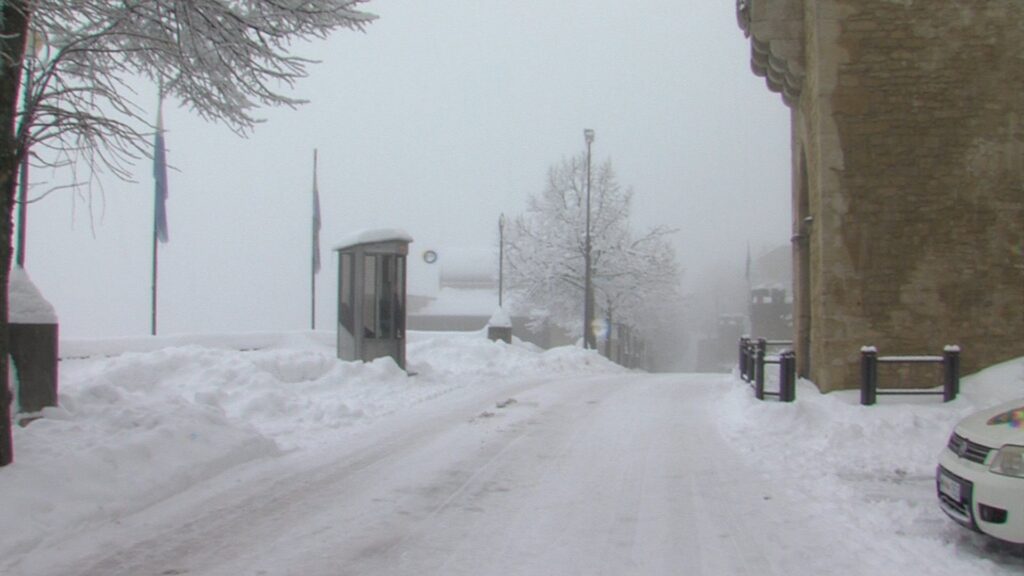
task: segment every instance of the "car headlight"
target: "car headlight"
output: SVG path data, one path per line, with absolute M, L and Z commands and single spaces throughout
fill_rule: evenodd
M 1020 478 L 1024 478 L 1024 446 L 1010 445 L 1004 445 L 999 450 L 993 460 L 990 469 L 993 473 Z

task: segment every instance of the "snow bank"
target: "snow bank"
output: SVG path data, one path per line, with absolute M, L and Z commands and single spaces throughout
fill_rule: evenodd
M 875 545 L 898 547 L 924 554 L 947 554 L 950 542 L 973 549 L 972 557 L 987 557 L 992 542 L 956 526 L 939 510 L 934 493 L 934 476 L 938 456 L 956 423 L 968 414 L 1024 395 L 1024 358 L 996 366 L 963 379 L 959 399 L 943 404 L 940 397 L 883 397 L 875 407 L 860 406 L 858 390 L 820 394 L 811 382 L 799 381 L 796 402 L 790 404 L 756 400 L 748 384 L 737 380 L 714 409 L 722 432 L 750 461 L 810 499 L 828 504 L 818 513 L 843 518 L 850 536 L 870 534 Z M 906 570 L 893 566 L 893 573 L 913 573 L 913 556 L 908 554 Z M 1003 573 L 974 571 L 978 564 L 969 565 L 970 573 Z
M 621 369 L 590 351 L 556 350 L 545 352 L 530 345 L 495 344 L 482 333 L 409 333 L 408 362 L 416 376 L 409 376 L 389 358 L 369 363 L 340 362 L 335 356 L 334 334 L 325 332 L 192 336 L 61 342 L 60 407 L 46 409 L 40 419 L 14 431 L 16 462 L 0 470 L 0 530 L 5 536 L 0 552 L 28 549 L 55 528 L 87 530 L 90 523 L 107 522 L 145 508 L 238 465 L 337 440 L 357 426 L 458 388 L 560 372 L 613 372 Z
M 412 333 L 407 350 L 410 370 L 429 380 L 440 382 L 485 384 L 496 380 L 525 379 L 560 373 L 608 373 L 621 372 L 625 369 L 605 359 L 595 352 L 573 347 L 561 347 L 545 351 L 532 345 L 518 342 L 512 346 L 487 340 L 485 330 L 475 332 L 457 333 Z
M 826 469 L 838 475 L 933 476 L 937 455 L 945 444 L 954 424 L 968 414 L 1024 395 L 1024 358 L 993 367 L 963 379 L 960 397 L 951 403 L 942 403 L 940 397 L 881 397 L 879 404 L 868 407 L 860 405 L 859 390 L 850 390 L 821 395 L 811 382 L 801 381 L 798 386 L 797 401 L 791 404 L 755 401 L 747 385 L 735 387 L 718 407 L 724 430 L 751 453 L 751 457 L 771 466 L 784 453 L 788 465 L 805 465 L 810 469 Z

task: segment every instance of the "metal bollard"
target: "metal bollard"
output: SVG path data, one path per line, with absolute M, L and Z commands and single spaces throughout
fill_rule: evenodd
M 875 405 L 877 398 L 877 372 L 878 356 L 877 349 L 872 346 L 866 346 L 861 348 L 861 405 Z
M 793 402 L 795 399 L 795 353 L 791 350 L 785 350 L 780 355 L 780 386 L 779 399 L 783 402 Z
M 756 343 L 752 341 L 748 346 L 748 381 L 753 382 L 756 377 Z
M 949 402 L 955 399 L 959 393 L 960 352 L 959 346 L 953 345 L 949 345 L 944 348 L 943 358 L 944 374 L 943 397 L 944 402 Z
M 764 363 L 766 351 L 766 341 L 762 338 L 757 341 L 755 356 L 754 376 L 755 380 L 755 397 L 759 400 L 764 400 L 764 384 L 765 380 L 764 367 Z
M 741 378 L 745 381 L 748 381 L 747 374 L 747 364 L 746 360 L 747 348 L 750 340 L 748 336 L 742 336 L 739 340 L 739 344 L 738 365 Z
M 746 373 L 748 382 L 754 382 L 756 370 L 756 353 L 754 341 L 749 341 L 747 347 L 747 354 L 746 358 L 747 364 Z

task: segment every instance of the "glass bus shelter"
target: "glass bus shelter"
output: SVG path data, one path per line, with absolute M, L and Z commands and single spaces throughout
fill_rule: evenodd
M 339 288 L 337 353 L 339 358 L 350 361 L 369 361 L 390 355 L 400 367 L 405 369 L 406 284 L 406 259 L 412 238 L 400 230 L 375 230 L 358 234 L 336 246 L 335 251 L 339 252 Z

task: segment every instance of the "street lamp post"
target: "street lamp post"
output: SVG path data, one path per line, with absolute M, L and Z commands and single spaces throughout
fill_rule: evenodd
M 583 332 L 585 349 L 597 348 L 594 341 L 592 324 L 594 311 L 593 306 L 592 266 L 591 257 L 591 225 L 590 221 L 591 213 L 591 149 L 594 138 L 594 130 L 585 128 L 584 133 L 587 149 L 586 186 L 586 218 L 585 241 L 584 316 Z
M 504 260 L 503 256 L 504 242 L 504 229 L 506 222 L 506 216 L 502 213 L 499 218 L 499 277 L 498 296 L 500 309 L 503 305 L 503 264 Z

